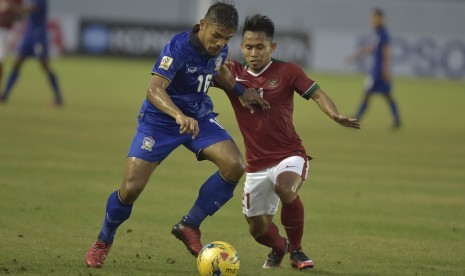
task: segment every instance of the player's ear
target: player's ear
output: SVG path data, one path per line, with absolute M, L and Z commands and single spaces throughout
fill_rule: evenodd
M 205 19 L 201 19 L 200 22 L 199 26 L 200 24 L 200 30 L 204 30 L 206 25 L 206 20 Z
M 275 51 L 277 46 L 276 42 L 271 42 L 271 50 L 273 54 L 274 52 Z

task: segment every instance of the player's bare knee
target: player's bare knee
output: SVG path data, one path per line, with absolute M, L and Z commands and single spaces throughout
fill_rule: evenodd
M 134 202 L 142 192 L 144 185 L 138 185 L 135 181 L 131 181 L 129 178 L 128 180 L 124 181 L 120 189 L 120 194 L 121 200 L 125 202 L 126 203 L 130 204 L 134 203 Z
M 281 201 L 284 203 L 292 202 L 296 197 L 297 196 L 297 192 L 295 188 L 291 185 L 287 185 L 279 183 L 276 183 L 275 187 L 275 191 L 279 196 Z
M 390 103 L 394 102 L 393 101 L 393 99 L 390 94 L 385 94 L 384 96 L 386 100 Z
M 257 238 L 266 233 L 268 228 L 267 225 L 254 223 L 253 222 L 249 224 L 249 233 L 255 238 Z
M 245 171 L 245 165 L 243 160 L 239 157 L 240 158 L 231 158 L 225 162 L 224 163 L 224 164 L 220 169 L 221 174 L 226 178 L 231 181 L 232 181 L 236 182 L 240 180 Z
M 231 172 L 236 176 L 237 180 L 239 180 L 245 172 L 245 165 L 242 159 L 240 158 L 238 158 L 231 163 Z

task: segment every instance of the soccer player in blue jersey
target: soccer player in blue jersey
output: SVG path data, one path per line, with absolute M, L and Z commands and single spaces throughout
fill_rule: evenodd
M 139 125 L 128 154 L 123 182 L 119 189 L 111 194 L 107 202 L 103 226 L 96 241 L 86 253 L 85 258 L 87 266 L 95 268 L 101 267 L 112 245 L 117 228 L 130 216 L 133 204 L 146 185 L 153 171 L 173 150 L 182 145 L 197 155 L 198 160 L 208 160 L 216 164 L 219 170 L 206 180 L 200 189 L 197 199 L 192 208 L 183 219 L 172 228 L 172 234 L 183 242 L 192 255 L 197 256 L 202 247 L 199 226 L 206 217 L 215 213 L 233 196 L 233 192 L 244 171 L 244 164 L 241 153 L 229 134 L 221 126 L 216 119 L 217 114 L 213 113 L 213 104 L 207 93 L 213 80 L 235 92 L 245 104 L 257 102 L 264 110 L 270 106 L 254 89 L 247 89 L 230 79 L 230 74 L 225 64 L 228 52 L 227 43 L 237 30 L 238 22 L 237 10 L 232 3 L 218 2 L 211 6 L 202 20 L 189 31 L 175 35 L 163 50 L 153 68 L 151 81 L 147 90 L 147 97 L 142 105 L 138 119 Z
M 372 23 L 376 36 L 375 42 L 363 48 L 353 56 L 348 59 L 348 62 L 354 62 L 364 57 L 369 54 L 373 54 L 373 64 L 366 85 L 365 95 L 356 115 L 359 121 L 367 109 L 369 101 L 374 93 L 379 93 L 383 95 L 388 102 L 394 118 L 394 128 L 400 128 L 401 122 L 397 105 L 392 96 L 391 77 L 391 68 L 390 37 L 385 25 L 384 14 L 382 10 L 377 8 L 372 11 Z
M 0 101 L 5 102 L 7 101 L 14 86 L 19 76 L 21 67 L 26 58 L 35 56 L 39 59 L 43 69 L 46 73 L 48 77 L 54 93 L 54 105 L 59 106 L 63 105 L 63 100 L 56 75 L 50 67 L 48 48 L 47 23 L 48 4 L 47 0 L 31 0 L 30 5 L 25 6 L 21 9 L 21 13 L 28 13 L 27 26 L 18 51 L 18 55 L 14 63 L 13 69 L 8 78 L 6 86 L 0 98 Z

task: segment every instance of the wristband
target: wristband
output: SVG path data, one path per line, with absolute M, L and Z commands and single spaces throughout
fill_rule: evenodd
M 243 95 L 245 91 L 245 87 L 240 84 L 241 83 L 236 82 L 232 90 L 237 96 L 241 96 Z

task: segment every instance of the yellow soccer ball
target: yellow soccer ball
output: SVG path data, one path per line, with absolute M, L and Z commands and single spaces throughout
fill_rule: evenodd
M 238 275 L 240 264 L 240 259 L 238 254 L 236 250 L 229 244 L 225 242 L 221 241 L 216 241 L 205 245 L 199 254 L 197 260 L 197 265 L 200 275 L 201 276 L 211 276 Z

